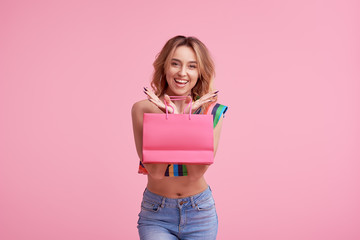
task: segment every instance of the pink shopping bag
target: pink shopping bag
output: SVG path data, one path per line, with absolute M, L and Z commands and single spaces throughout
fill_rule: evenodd
M 190 101 L 190 114 L 168 114 L 167 108 L 172 106 L 166 106 L 166 114 L 150 113 L 144 113 L 143 128 L 143 163 L 163 163 L 186 164 L 212 164 L 214 159 L 213 132 L 213 120 L 212 115 L 196 114 L 191 114 L 191 107 L 192 103 Z M 172 97 L 171 100 L 182 100 L 177 97 L 177 98 Z

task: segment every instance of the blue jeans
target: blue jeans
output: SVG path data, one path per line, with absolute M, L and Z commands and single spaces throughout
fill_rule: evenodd
M 197 239 L 211 240 L 216 239 L 218 224 L 218 219 L 215 207 L 215 203 L 211 191 L 210 187 L 204 191 L 196 195 L 179 199 L 166 198 L 153 193 L 145 189 L 143 196 L 143 200 L 141 204 L 141 211 L 139 214 L 138 227 L 139 235 L 141 240 L 171 240 L 184 239 L 199 240 Z

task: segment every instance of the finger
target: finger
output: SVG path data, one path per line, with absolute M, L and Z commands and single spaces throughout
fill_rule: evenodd
M 158 107 L 160 107 L 158 102 L 154 101 L 153 99 L 149 98 L 148 100 L 154 104 Z
M 198 99 L 202 101 L 207 101 L 207 100 L 216 98 L 218 96 L 217 93 L 212 93 L 209 95 L 205 96 L 205 94 L 202 98 Z
M 209 102 L 213 102 L 217 100 L 213 99 L 209 99 L 205 101 L 204 100 L 203 104 Z
M 209 93 L 209 96 L 212 97 L 217 96 L 219 91 L 217 89 L 217 91 Z
M 165 94 L 164 97 L 165 102 L 169 105 L 171 104 L 171 100 L 169 96 Z
M 147 90 L 146 93 L 153 98 L 156 99 L 157 97 L 154 92 L 153 92 L 149 90 Z
M 148 100 L 156 105 L 156 106 L 161 107 L 161 104 L 157 101 L 153 99 L 149 98 Z
M 145 87 L 143 87 L 144 90 L 143 91 L 146 95 L 151 96 L 149 95 L 153 92 L 152 91 Z
M 164 110 L 166 107 L 163 101 L 159 99 L 159 97 L 152 91 L 144 87 L 144 93 L 148 96 L 148 100 L 154 104 L 155 105 L 162 110 Z M 165 100 L 167 105 L 169 105 L 173 107 L 175 106 L 171 101 L 170 97 L 167 95 L 164 96 L 164 100 Z M 169 113 L 173 113 L 175 111 L 170 107 L 169 106 L 168 111 Z
M 152 95 L 148 92 L 144 91 L 144 92 L 147 96 L 150 101 L 150 99 L 153 100 L 154 103 L 159 103 L 162 102 L 157 99 L 155 97 L 155 100 L 153 95 Z
M 147 89 L 146 92 L 144 89 L 144 92 L 147 96 L 149 100 L 150 98 L 154 104 L 155 102 L 157 105 L 162 103 L 158 97 L 153 93 L 155 92 L 151 92 L 153 91 Z M 145 90 L 146 88 L 144 87 Z
M 199 100 L 202 100 L 211 98 L 217 96 L 219 91 L 213 91 L 215 92 L 210 92 L 202 96 Z
M 193 105 L 193 109 L 197 109 L 203 105 L 209 102 L 213 102 L 217 100 L 216 99 L 210 98 L 211 99 L 207 99 L 199 101 L 199 100 L 194 103 Z
M 145 94 L 147 94 L 149 98 L 151 98 L 155 101 L 160 102 L 158 103 L 162 102 L 155 93 L 149 90 L 145 92 L 147 93 Z

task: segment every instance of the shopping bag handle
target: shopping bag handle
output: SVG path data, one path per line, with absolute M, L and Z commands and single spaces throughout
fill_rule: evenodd
M 169 96 L 170 100 L 184 100 L 188 97 L 186 96 Z M 192 99 L 184 110 L 183 114 L 185 114 L 185 110 L 190 106 L 189 113 L 189 120 L 191 120 L 192 103 Z M 174 113 L 174 108 L 170 105 L 167 104 L 164 98 L 165 109 L 166 111 L 166 119 L 168 119 L 168 107 L 171 107 Z

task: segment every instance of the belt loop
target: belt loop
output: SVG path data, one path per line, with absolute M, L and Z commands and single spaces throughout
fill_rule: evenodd
M 165 197 L 162 198 L 161 208 L 164 208 L 165 201 Z
M 192 207 L 195 208 L 195 204 L 193 196 L 190 197 Z

